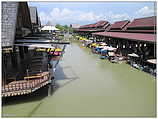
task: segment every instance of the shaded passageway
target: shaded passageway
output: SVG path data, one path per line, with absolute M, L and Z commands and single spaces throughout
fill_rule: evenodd
M 14 114 L 17 116 L 21 116 L 26 115 L 34 117 L 51 117 L 60 116 L 58 117 L 67 116 L 90 116 L 88 117 L 97 116 L 155 116 L 156 112 L 156 102 L 155 104 L 156 99 L 155 92 L 156 92 L 155 79 L 154 77 L 146 73 L 130 67 L 129 65 L 123 63 L 121 64 L 113 64 L 108 61 L 99 59 L 99 56 L 95 54 L 92 54 L 90 50 L 82 47 L 80 43 L 75 42 L 70 45 L 66 47 L 66 51 L 63 58 L 60 62 L 57 68 L 55 75 L 58 86 L 57 90 L 50 96 L 43 99 L 40 104 L 31 114 L 26 111 L 30 109 L 24 106 L 31 106 L 31 102 L 22 104 L 8 105 L 3 107 L 3 113 L 8 114 Z M 34 102 L 34 104 L 39 104 L 39 103 Z

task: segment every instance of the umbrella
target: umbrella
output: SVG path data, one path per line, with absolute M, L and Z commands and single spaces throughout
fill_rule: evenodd
M 94 41 L 89 40 L 85 41 L 88 43 L 92 43 Z
M 156 59 L 148 59 L 147 62 L 154 64 L 156 64 Z
M 58 48 L 54 50 L 60 52 L 63 50 L 59 48 Z
M 81 38 L 80 40 L 88 41 L 87 40 L 89 39 L 85 38 Z
M 102 46 L 106 46 L 108 44 L 104 43 L 99 44 Z
M 106 46 L 100 46 L 97 48 L 104 48 Z
M 117 49 L 117 48 L 112 47 L 108 47 L 108 49 L 106 50 L 113 51 Z
M 137 54 L 133 53 L 132 54 L 128 54 L 128 56 L 135 57 L 139 57 Z
M 108 52 L 108 55 L 111 56 L 115 56 L 115 53 L 113 52 Z
M 108 46 L 104 46 L 102 50 L 108 50 L 109 47 Z
M 92 46 L 95 47 L 99 47 L 99 44 L 95 43 L 92 43 Z

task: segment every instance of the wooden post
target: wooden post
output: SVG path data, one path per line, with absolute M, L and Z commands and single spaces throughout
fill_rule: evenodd
M 49 80 L 51 82 L 48 84 L 48 96 L 51 96 L 53 92 L 54 89 L 53 88 L 54 85 L 53 85 L 53 78 L 52 78 L 52 75 L 50 71 Z M 51 71 L 51 70 L 50 70 Z
M 24 51 L 26 55 L 28 52 L 28 47 L 26 47 L 28 46 L 24 47 Z
M 24 59 L 24 53 L 23 46 L 19 46 L 19 50 L 20 58 L 23 59 Z
M 11 56 L 11 60 L 12 66 L 17 68 L 17 59 L 15 51 L 15 49 L 14 47 L 10 54 Z

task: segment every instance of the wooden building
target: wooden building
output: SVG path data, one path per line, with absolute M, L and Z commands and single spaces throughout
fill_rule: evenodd
M 32 26 L 31 18 L 30 15 L 30 11 L 27 2 L 2 2 L 2 55 L 2 97 L 6 97 L 11 96 L 27 94 L 33 92 L 38 89 L 49 83 L 50 83 L 51 79 L 47 58 L 44 54 L 40 52 L 36 52 L 35 50 L 29 48 L 23 44 L 23 43 L 19 45 L 18 41 L 21 41 L 28 40 L 26 41 L 35 40 L 35 37 L 29 37 L 28 39 L 28 36 L 32 36 L 37 26 L 33 27 Z M 47 40 L 48 38 L 44 35 L 45 36 L 41 38 L 43 38 Z M 41 33 L 40 36 L 36 37 L 38 40 L 41 36 Z
M 152 17 L 151 17 L 135 19 L 131 22 L 127 21 L 122 21 L 116 22 L 110 26 L 109 30 L 106 32 L 100 32 L 92 33 L 94 38 L 95 39 L 99 39 L 100 42 L 101 40 L 101 39 L 108 44 L 112 46 L 117 48 L 117 53 L 118 53 L 124 56 L 128 56 L 128 54 L 134 53 L 138 55 L 139 62 L 136 63 L 139 63 L 142 67 L 145 63 L 146 65 L 147 60 L 154 59 L 156 59 L 156 17 L 154 16 Z
M 33 32 L 37 32 L 39 31 L 38 27 L 39 29 L 39 26 L 41 26 L 40 18 L 38 17 L 37 8 L 33 6 L 29 6 L 30 15 L 31 19 L 31 23 L 33 28 Z
M 20 55 L 22 58 L 23 54 L 21 48 L 22 47 L 15 47 L 14 44 L 16 40 L 16 38 L 20 38 L 29 34 L 32 30 L 30 18 L 30 15 L 27 3 L 25 2 L 2 2 L 2 40 L 2 61 L 3 61 L 2 65 L 4 69 L 2 70 L 7 73 L 16 71 L 17 63 L 18 63 L 17 58 L 18 57 L 17 55 L 18 53 L 22 54 Z M 6 76 L 7 74 L 6 75 L 2 75 L 2 76 Z M 5 66 L 3 65 L 6 64 Z
M 77 30 L 76 28 L 74 32 L 83 36 L 87 38 L 88 38 L 92 37 L 92 33 L 97 32 L 105 31 L 106 29 L 110 24 L 109 22 L 105 21 L 101 20 L 103 21 L 99 21 L 93 24 L 91 24 L 80 26 Z
M 126 55 L 129 53 L 134 52 L 139 54 L 140 52 L 144 52 L 140 50 L 146 49 L 149 53 L 148 54 L 148 58 L 155 58 L 156 56 L 156 50 L 155 52 L 156 44 L 156 18 L 155 16 L 153 17 L 149 17 L 145 18 L 135 19 L 130 23 L 126 21 L 115 22 L 115 23 L 111 25 L 111 27 L 108 32 L 101 32 L 93 33 L 94 37 L 98 36 L 104 36 L 104 38 L 106 41 L 108 43 L 120 49 L 127 51 L 125 54 Z M 150 50 L 152 51 L 149 51 Z

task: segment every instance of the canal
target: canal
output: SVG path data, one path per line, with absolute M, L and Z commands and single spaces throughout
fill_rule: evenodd
M 74 42 L 67 46 L 64 56 L 58 65 L 55 74 L 57 86 L 58 87 L 51 97 L 45 94 L 41 97 L 37 94 L 36 98 L 27 100 L 29 97 L 20 97 L 24 98 L 16 101 L 10 102 L 2 107 L 2 111 L 3 117 L 54 117 L 87 116 L 91 117 L 106 116 L 137 116 L 135 117 L 142 116 L 156 116 L 156 81 L 154 77 L 146 73 L 130 67 L 130 66 L 124 63 L 118 64 L 113 64 L 106 60 L 101 60 L 97 54 L 92 54 L 90 49 L 82 47 L 81 43 Z M 42 91 L 41 96 L 42 94 L 47 92 Z

